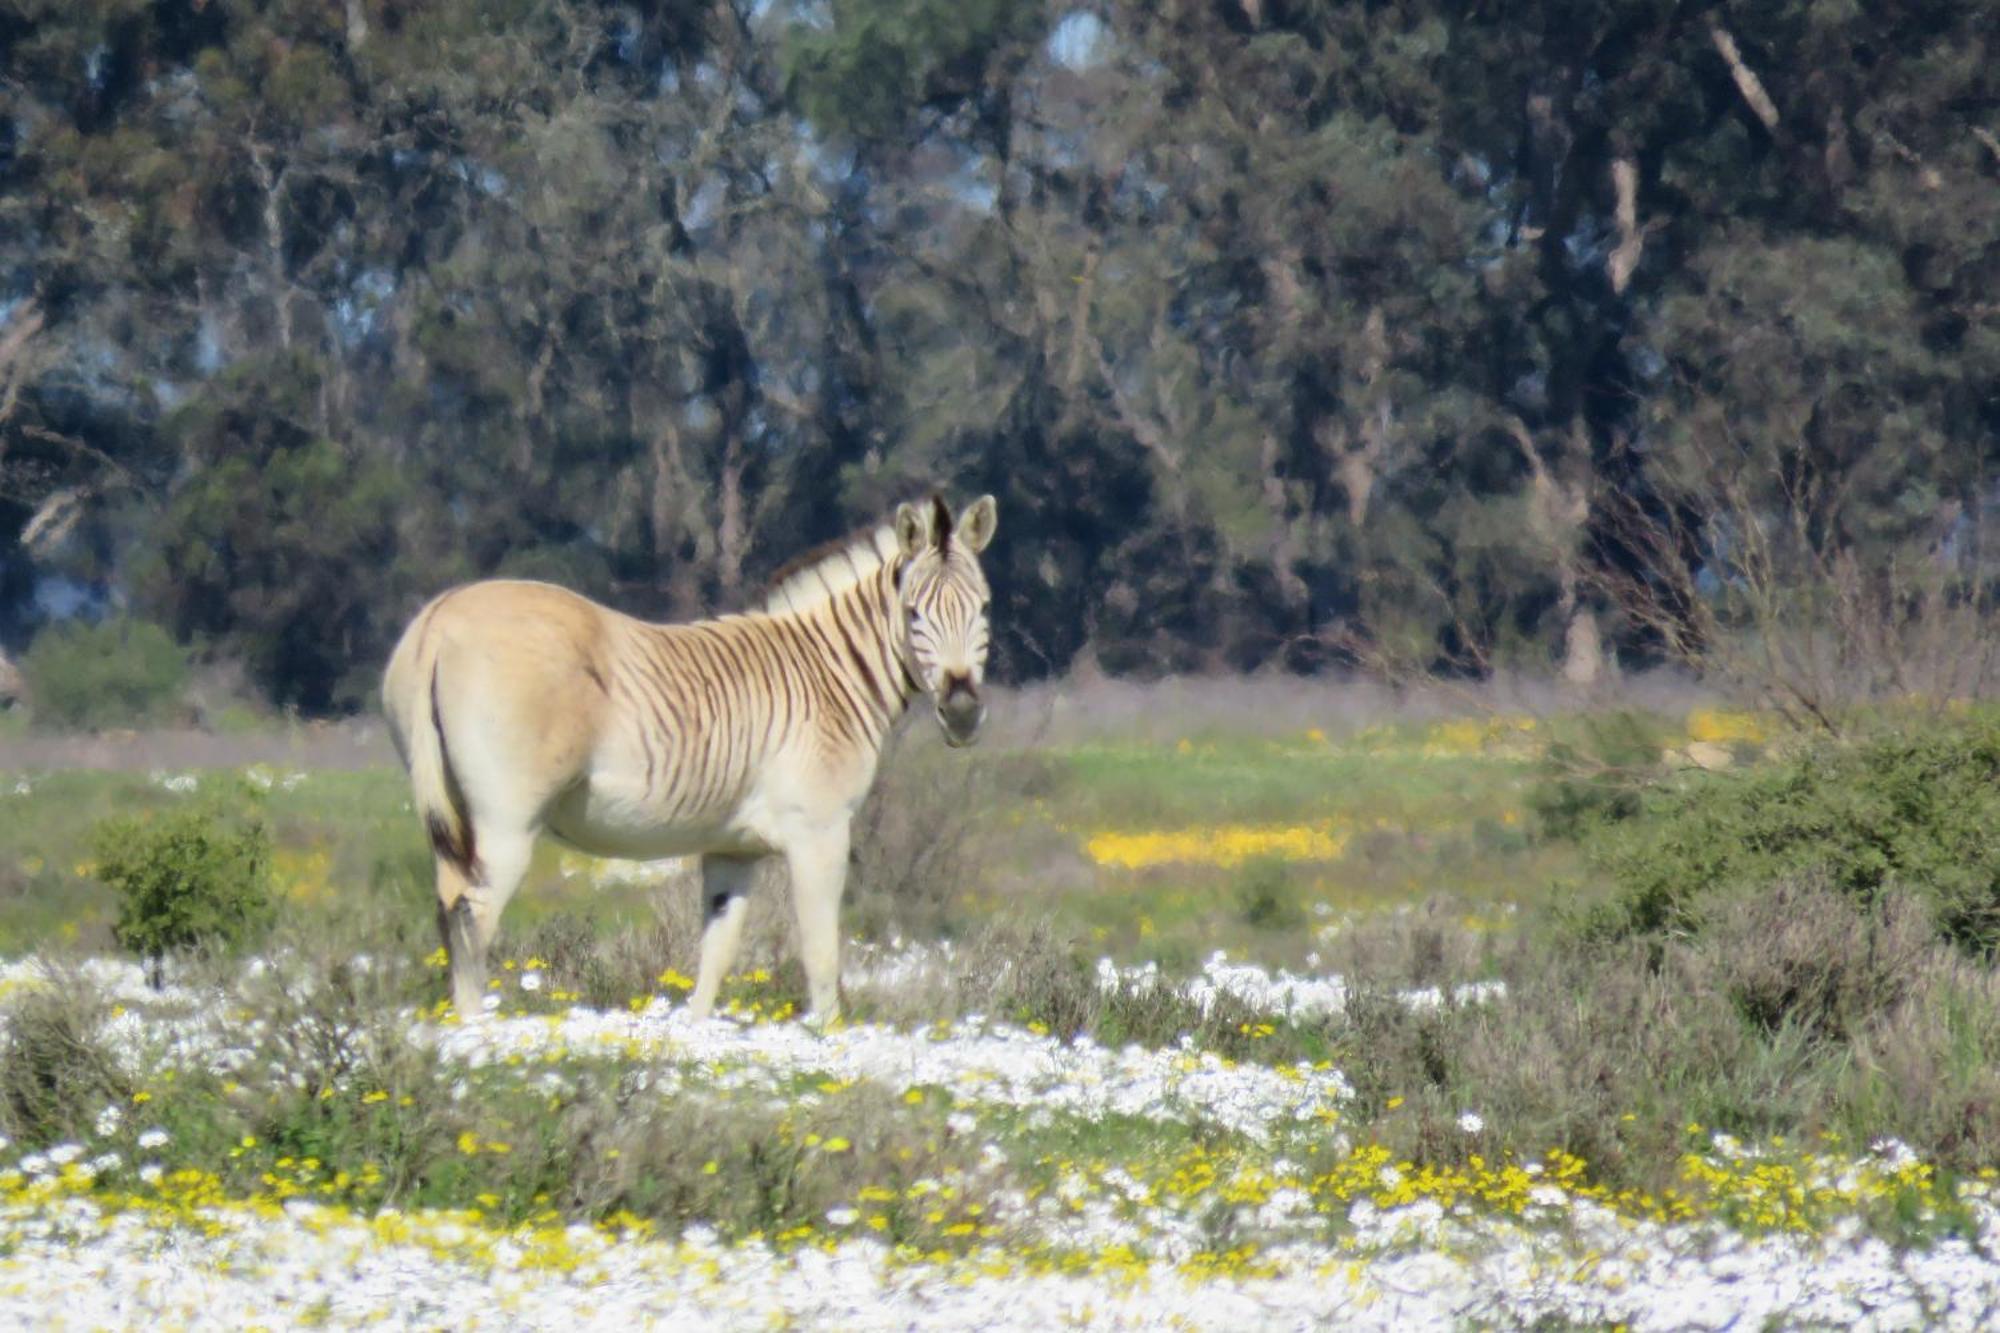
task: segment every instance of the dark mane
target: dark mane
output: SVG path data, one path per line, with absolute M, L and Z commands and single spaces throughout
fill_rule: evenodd
M 856 578 L 874 572 L 898 557 L 901 552 L 892 526 L 880 523 L 815 546 L 781 565 L 766 581 L 761 592 L 751 599 L 751 609 L 767 613 L 787 609 L 797 610 L 821 601 L 853 585 Z

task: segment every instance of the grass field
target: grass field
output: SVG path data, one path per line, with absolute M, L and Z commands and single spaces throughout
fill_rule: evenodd
M 1414 710 L 1385 725 L 1333 708 L 1246 709 L 1237 698 L 1175 724 L 1157 708 L 1080 726 L 1014 724 L 968 758 L 918 732 L 899 746 L 860 825 L 847 913 L 849 1026 L 823 1036 L 801 1027 L 782 885 L 763 885 L 725 1022 L 692 1025 L 678 1006 L 694 966 L 695 901 L 685 867 L 634 868 L 546 846 L 509 914 L 495 961 L 496 1014 L 469 1025 L 443 1015 L 426 855 L 397 770 L 293 765 L 277 745 L 223 768 L 13 769 L 0 775 L 0 951 L 8 1046 L 0 1101 L 0 1298 L 89 1276 L 45 1243 L 51 1209 L 110 1268 L 134 1236 L 200 1236 L 214 1259 L 280 1272 L 344 1262 L 353 1280 L 314 1297 L 335 1324 L 458 1319 L 499 1274 L 518 1323 L 554 1322 L 582 1284 L 614 1315 L 851 1323 L 876 1300 L 888 1321 L 1255 1324 L 1307 1321 L 1675 1324 L 1682 1299 L 1777 1323 L 2000 1309 L 1992 1180 L 2000 1146 L 2000 1005 L 1990 967 L 1933 942 L 1919 901 L 1896 887 L 1865 909 L 1803 880 L 1719 907 L 1716 928 L 1642 940 L 1593 935 L 1582 924 L 1609 892 L 1604 860 L 1572 832 L 1562 785 L 1635 762 L 1647 789 L 1692 788 L 1785 748 L 1765 719 L 1698 706 L 1616 717 Z M 98 821 L 203 801 L 259 812 L 274 833 L 280 924 L 255 967 L 221 959 L 182 967 L 162 992 L 114 957 L 115 896 L 92 876 Z M 435 1290 L 416 1314 L 365 1273 L 418 1260 L 439 1267 Z M 1851 1303 L 1815 1307 L 1779 1277 L 1816 1263 Z M 226 1294 L 246 1319 L 266 1310 L 272 1288 L 245 1279 Z M 754 1269 L 770 1289 L 732 1306 L 721 1293 Z M 1796 1001 L 1819 985 L 1828 1017 Z

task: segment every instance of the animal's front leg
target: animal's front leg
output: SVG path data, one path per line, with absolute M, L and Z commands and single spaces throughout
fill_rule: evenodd
M 698 1019 L 709 1016 L 722 981 L 737 957 L 756 860 L 709 854 L 703 856 L 701 865 L 704 927 L 697 981 L 688 1009 Z
M 839 976 L 840 962 L 839 910 L 846 874 L 849 844 L 849 826 L 844 822 L 794 842 L 786 851 L 803 964 L 808 984 L 810 1017 L 822 1026 L 840 1016 Z

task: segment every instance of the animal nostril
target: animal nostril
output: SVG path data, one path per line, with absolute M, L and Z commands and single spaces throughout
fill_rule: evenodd
M 946 676 L 944 684 L 943 698 L 946 703 L 952 703 L 962 698 L 976 702 L 977 694 L 969 674 L 954 673 Z

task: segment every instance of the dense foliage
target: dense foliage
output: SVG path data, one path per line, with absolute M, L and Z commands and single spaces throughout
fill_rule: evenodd
M 1560 666 L 1586 680 L 1599 662 L 1840 624 L 1854 643 L 1939 607 L 1984 606 L 2000 395 L 2000 5 L 1607 1 L 1486 6 L 1322 0 L 718 0 L 718 4 L 436 0 L 9 0 L 0 23 L 0 643 L 18 649 L 40 623 L 121 599 L 237 660 L 270 697 L 317 711 L 352 706 L 420 598 L 456 577 L 506 570 L 555 578 L 656 617 L 733 604 L 775 563 L 927 484 L 1000 495 L 998 669 L 1018 679 L 1093 661 L 1118 671 L 1361 661 L 1429 667 Z
M 189 676 L 186 652 L 158 625 L 117 616 L 94 624 L 75 621 L 60 623 L 40 634 L 22 661 L 22 670 L 39 719 L 63 727 L 147 725 L 173 721 Z
M 118 892 L 121 904 L 113 932 L 119 944 L 146 959 L 154 985 L 160 985 L 162 961 L 170 954 L 205 951 L 224 952 L 258 940 L 274 919 L 276 906 L 271 894 L 271 844 L 268 832 L 258 819 L 229 819 L 207 805 L 185 806 L 152 820 L 121 818 L 107 821 L 95 831 L 95 876 Z
M 1605 923 L 1639 933 L 1700 931 L 1737 899 L 1762 899 L 1787 883 L 1811 881 L 1867 910 L 1894 888 L 1925 901 L 1943 937 L 1983 957 L 2000 950 L 2000 730 L 1979 725 L 1949 730 L 1887 733 L 1858 744 L 1819 746 L 1781 762 L 1738 774 L 1712 774 L 1657 795 L 1645 817 L 1607 832 L 1602 861 L 1617 886 L 1616 906 Z

